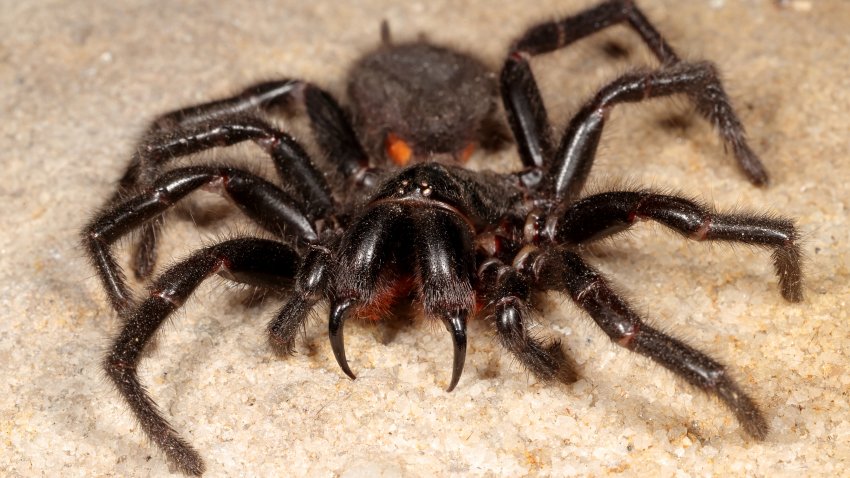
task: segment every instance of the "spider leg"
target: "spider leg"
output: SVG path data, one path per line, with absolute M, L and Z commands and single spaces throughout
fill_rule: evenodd
M 231 97 L 185 108 L 165 114 L 154 121 L 146 136 L 155 144 L 145 146 L 153 150 L 150 154 L 143 151 L 135 157 L 119 184 L 126 186 L 133 185 L 140 180 L 150 179 L 156 175 L 154 169 L 158 162 L 212 147 L 232 144 L 250 139 L 256 141 L 267 150 L 274 147 L 280 136 L 289 136 L 252 116 L 256 111 L 271 112 L 282 107 L 287 107 L 296 102 L 302 104 L 310 119 L 312 129 L 320 146 L 341 173 L 347 178 L 368 168 L 368 157 L 359 142 L 347 116 L 332 95 L 315 85 L 298 80 L 285 79 L 256 84 Z M 229 121 L 235 122 L 234 129 L 239 130 L 239 120 L 255 122 L 247 126 L 249 130 L 252 126 L 263 131 L 250 131 L 240 139 L 236 131 L 232 141 L 223 137 L 213 138 L 212 144 L 189 145 L 191 138 L 179 139 L 179 132 L 183 130 L 210 131 L 210 125 L 227 125 Z M 178 132 L 177 142 L 194 151 L 186 152 L 164 151 L 156 146 L 161 136 L 165 138 L 172 136 L 174 131 Z M 278 171 L 284 179 L 291 177 L 288 167 L 281 168 L 276 160 Z M 314 165 L 306 175 L 317 176 Z M 209 135 L 216 136 L 211 130 Z
M 638 102 L 651 98 L 685 94 L 695 103 L 697 111 L 715 126 L 726 146 L 732 150 L 741 167 L 752 182 L 757 185 L 766 184 L 768 178 L 764 167 L 746 142 L 744 128 L 734 112 L 729 99 L 722 87 L 715 67 L 709 62 L 690 63 L 680 62 L 654 71 L 635 71 L 621 76 L 602 88 L 573 118 L 568 125 L 551 163 L 548 188 L 556 200 L 577 198 L 583 187 L 592 165 L 607 115 L 614 106 L 621 103 Z
M 295 102 L 302 103 L 308 114 L 314 134 L 320 147 L 345 178 L 354 177 L 355 184 L 369 186 L 375 182 L 374 171 L 368 168 L 368 157 L 356 137 L 346 114 L 331 95 L 314 85 L 297 80 L 279 80 L 254 85 L 235 96 L 178 110 L 164 115 L 154 121 L 120 181 L 118 189 L 107 204 L 113 204 L 125 197 L 149 186 L 165 162 L 169 160 L 215 147 L 227 146 L 248 140 L 254 141 L 272 157 L 276 170 L 283 181 L 293 186 L 305 201 L 310 213 L 319 216 L 329 213 L 333 203 L 329 187 L 324 177 L 299 144 L 290 136 L 252 115 L 260 111 L 270 112 Z M 155 263 L 157 233 L 162 223 L 161 218 L 147 223 L 139 240 L 133 260 L 133 268 L 138 278 L 148 277 Z
M 536 285 L 545 290 L 554 290 L 567 293 L 578 306 L 585 310 L 608 336 L 619 345 L 646 356 L 685 379 L 690 384 L 720 398 L 734 414 L 747 433 L 757 439 L 764 439 L 769 431 L 768 425 L 757 405 L 735 382 L 727 373 L 723 365 L 693 347 L 646 324 L 610 286 L 600 273 L 585 263 L 583 259 L 575 253 L 562 248 L 556 248 L 529 259 L 529 269 Z
M 600 105 L 595 111 L 588 111 L 588 104 L 580 115 L 591 116 L 583 121 L 574 120 L 566 130 L 559 149 L 555 151 L 547 112 L 529 64 L 530 57 L 557 50 L 612 25 L 626 23 L 636 32 L 662 64 L 662 71 L 679 72 L 688 67 L 676 67 L 680 60 L 671 47 L 633 2 L 628 0 L 612 0 L 557 21 L 541 23 L 530 28 L 514 43 L 502 69 L 500 80 L 502 95 L 509 123 L 516 139 L 523 164 L 532 171 L 547 168 L 557 179 L 553 192 L 559 199 L 582 185 L 590 166 L 602 126 L 604 110 Z M 763 165 L 746 143 L 743 127 L 731 106 L 713 66 L 705 63 L 699 63 L 689 68 L 702 69 L 696 85 L 676 91 L 688 93 L 697 100 L 698 111 L 718 128 L 724 141 L 730 148 L 750 181 L 757 185 L 766 184 L 768 177 Z M 536 187 L 540 181 L 540 174 L 526 174 L 521 176 L 527 186 Z M 644 89 L 663 88 L 663 84 L 643 84 Z M 615 81 L 610 88 L 624 88 Z M 554 159 L 555 164 L 547 164 Z
M 278 287 L 293 280 L 299 260 L 297 253 L 289 246 L 274 241 L 244 238 L 227 241 L 203 249 L 165 271 L 151 286 L 149 296 L 128 318 L 121 331 L 114 340 L 103 363 L 106 372 L 132 411 L 145 433 L 181 472 L 191 475 L 201 475 L 205 467 L 200 456 L 168 423 L 139 380 L 137 368 L 145 347 L 165 320 L 187 300 L 200 283 L 214 273 L 241 282 L 269 284 Z
M 330 189 L 323 175 L 313 163 L 303 148 L 289 135 L 274 128 L 266 122 L 256 118 L 247 117 L 238 119 L 231 118 L 161 135 L 143 146 L 151 170 L 145 174 L 152 178 L 159 175 L 159 167 L 169 160 L 217 147 L 228 146 L 250 140 L 260 145 L 270 156 L 280 178 L 287 184 L 292 186 L 306 205 L 310 214 L 314 216 L 320 216 L 328 212 L 333 206 Z M 152 180 L 144 183 L 149 184 Z
M 788 301 L 797 302 L 802 300 L 802 284 L 801 255 L 798 244 L 798 234 L 792 220 L 764 215 L 744 214 L 718 214 L 704 206 L 687 199 L 645 191 L 618 191 L 593 195 L 567 206 L 563 211 L 557 212 L 548 218 L 542 234 L 555 243 L 579 244 L 602 238 L 626 229 L 640 219 L 654 220 L 692 240 L 729 241 L 773 249 L 773 260 L 783 297 Z
M 111 244 L 132 230 L 157 217 L 176 202 L 194 190 L 207 186 L 222 192 L 259 225 L 276 234 L 285 233 L 309 242 L 317 240 L 317 233 L 299 202 L 271 183 L 249 173 L 236 169 L 195 166 L 177 169 L 165 173 L 145 192 L 99 213 L 83 230 L 83 243 L 113 306 L 120 316 L 124 317 L 134 305 L 133 300 L 122 271 L 110 250 Z
M 535 338 L 527 328 L 529 311 L 526 303 L 530 297 L 530 289 L 527 279 L 514 269 L 492 258 L 481 265 L 479 272 L 479 283 L 483 285 L 482 295 L 493 309 L 492 314 L 501 344 L 515 356 L 517 360 L 540 380 L 545 382 L 558 381 L 565 383 L 574 383 L 578 377 L 573 363 L 564 353 L 559 340 L 552 340 L 547 343 Z
M 616 24 L 625 22 L 634 29 L 663 64 L 675 63 L 678 59 L 672 49 L 632 1 L 616 0 L 603 3 L 561 20 L 541 23 L 530 27 L 512 46 L 501 73 L 501 91 L 509 123 L 516 139 L 523 164 L 530 168 L 543 168 L 554 151 L 551 129 L 546 109 L 529 64 L 530 57 L 551 52 L 569 45 L 576 41 Z
M 635 4 L 634 0 L 609 0 L 575 14 L 556 21 L 544 22 L 530 27 L 512 46 L 512 52 L 522 52 L 529 55 L 537 55 L 552 52 L 570 45 L 574 42 L 598 32 L 613 25 L 625 23 L 635 31 L 662 64 L 676 63 L 679 59 L 673 49 Z
M 150 126 L 150 132 L 166 132 L 174 129 L 202 125 L 212 119 L 218 118 L 233 117 L 258 111 L 270 112 L 276 109 L 285 109 L 290 107 L 303 92 L 304 83 L 298 80 L 290 79 L 278 80 L 258 83 L 245 88 L 239 93 L 233 96 L 183 108 L 166 113 L 157 118 Z
M 289 135 L 274 128 L 265 121 L 250 117 L 218 119 L 159 134 L 150 138 L 140 146 L 127 173 L 120 183 L 119 190 L 108 203 L 112 205 L 139 191 L 148 188 L 158 174 L 161 167 L 170 160 L 217 147 L 228 146 L 244 141 L 251 140 L 262 146 L 272 159 L 278 174 L 284 182 L 291 185 L 300 198 L 311 218 L 329 213 L 333 205 L 330 189 L 323 175 L 313 163 L 302 147 Z M 159 217 L 145 224 L 133 258 L 134 270 L 139 278 L 148 277 L 155 263 L 157 234 L 163 221 Z

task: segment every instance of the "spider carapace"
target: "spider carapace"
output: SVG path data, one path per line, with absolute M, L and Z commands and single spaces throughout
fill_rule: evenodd
M 468 320 L 477 314 L 490 324 L 504 348 L 540 380 L 570 383 L 578 374 L 557 340 L 541 340 L 529 332 L 532 295 L 550 290 L 566 294 L 619 345 L 646 356 L 724 402 L 750 436 L 763 440 L 769 429 L 761 411 L 718 362 L 689 345 L 648 325 L 582 255 L 582 245 L 625 230 L 640 219 L 656 221 L 689 239 L 734 242 L 770 249 L 784 299 L 794 302 L 802 299 L 800 255 L 793 221 L 766 214 L 721 214 L 691 200 L 643 189 L 615 190 L 581 197 L 609 110 L 619 104 L 684 94 L 714 127 L 752 184 L 766 184 L 767 173 L 746 142 L 743 129 L 711 63 L 682 61 L 632 1 L 612 0 L 560 20 L 533 25 L 511 45 L 499 75 L 468 54 L 424 42 L 393 43 L 385 23 L 380 46 L 354 64 L 348 81 L 348 111 L 316 84 L 290 79 L 257 84 L 232 97 L 167 113 L 152 123 L 114 194 L 84 229 L 83 242 L 111 303 L 124 324 L 104 359 L 105 370 L 149 437 L 185 474 L 199 475 L 205 470 L 201 456 L 170 427 L 138 379 L 137 367 L 145 347 L 163 323 L 206 278 L 216 274 L 230 280 L 286 292 L 285 302 L 268 327 L 269 342 L 277 352 L 288 355 L 311 310 L 320 300 L 329 302 L 329 337 L 336 360 L 347 375 L 354 377 L 345 355 L 343 327 L 349 317 L 382 317 L 393 301 L 412 299 L 428 318 L 444 323 L 455 345 L 449 391 L 457 385 L 465 363 Z M 635 69 L 606 84 L 573 116 L 556 141 L 529 62 L 536 55 L 552 52 L 616 23 L 629 25 L 661 63 L 656 69 Z M 221 192 L 272 238 L 240 237 L 204 247 L 152 279 L 146 296 L 136 300 L 110 247 L 130 231 L 141 231 L 132 266 L 139 279 L 151 276 L 162 214 L 185 196 L 200 188 Z M 276 183 L 227 164 L 165 168 L 173 158 L 251 140 L 267 152 L 279 176 Z M 294 104 L 307 115 L 322 161 L 314 161 L 298 141 L 266 120 L 267 115 Z M 512 135 L 521 165 L 513 174 L 467 170 L 462 164 L 475 149 L 490 151 L 510 146 Z

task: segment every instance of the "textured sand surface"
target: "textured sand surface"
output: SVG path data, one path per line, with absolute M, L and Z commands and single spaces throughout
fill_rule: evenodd
M 747 183 L 706 123 L 692 115 L 684 100 L 622 107 L 613 112 L 593 174 L 593 183 L 633 182 L 682 191 L 728 209 L 768 210 L 796 219 L 805 237 L 806 301 L 791 305 L 780 298 L 767 251 L 692 243 L 649 223 L 592 250 L 590 261 L 610 276 L 651 322 L 722 360 L 763 406 L 773 431 L 765 442 L 750 442 L 721 403 L 693 390 L 659 366 L 615 346 L 571 303 L 553 295 L 540 319 L 539 333 L 559 336 L 578 363 L 583 378 L 571 387 L 539 384 L 505 354 L 482 323 L 471 324 L 466 373 L 454 393 L 443 392 L 450 375 L 451 343 L 443 329 L 425 324 L 347 327 L 347 347 L 356 382 L 340 373 L 327 342 L 323 319 L 310 324 L 294 358 L 278 360 L 265 344 L 264 328 L 279 302 L 245 308 L 242 296 L 221 281 L 209 281 L 167 327 L 153 356 L 140 367 L 143 380 L 174 426 L 205 456 L 210 476 L 765 476 L 847 476 L 850 463 L 850 377 L 848 343 L 850 171 L 850 3 L 843 1 L 644 1 L 640 4 L 685 58 L 716 61 L 750 136 L 772 175 L 772 185 L 760 190 Z M 312 80 L 342 95 L 347 65 L 378 41 L 379 19 L 388 18 L 398 39 L 411 38 L 424 31 L 433 40 L 475 51 L 496 69 L 511 39 L 532 22 L 575 11 L 590 2 L 576 0 L 435 2 L 335 1 L 178 2 L 173 1 L 0 1 L 0 160 L 4 175 L 0 188 L 0 374 L 0 468 L 6 476 L 163 476 L 172 473 L 162 454 L 150 445 L 101 371 L 99 361 L 118 324 L 76 242 L 80 228 L 111 191 L 147 122 L 166 110 L 231 94 L 257 79 L 296 77 Z M 619 27 L 533 63 L 554 120 L 560 126 L 597 87 L 632 66 L 652 62 L 631 31 Z M 234 231 L 246 230 L 235 212 L 223 223 L 197 227 L 175 216 L 166 231 L 161 264 Z M 515 154 L 510 151 L 498 158 L 475 157 L 478 167 L 515 168 Z M 267 165 L 258 149 L 246 147 L 214 153 L 217 158 L 243 157 Z M 610 60 L 602 51 L 609 40 L 627 46 L 629 59 Z M 219 209 L 222 203 L 198 193 L 199 200 Z

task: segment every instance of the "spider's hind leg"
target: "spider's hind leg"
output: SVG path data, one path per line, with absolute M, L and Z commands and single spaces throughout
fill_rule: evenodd
M 551 128 L 545 106 L 529 63 L 531 57 L 564 48 L 579 40 L 613 25 L 624 23 L 633 28 L 662 64 L 672 64 L 679 61 L 674 51 L 636 5 L 631 0 L 610 0 L 580 12 L 555 21 L 544 22 L 531 26 L 513 44 L 503 67 L 500 80 L 502 96 L 510 126 L 516 139 L 521 159 L 526 167 L 534 168 L 549 167 L 546 163 L 554 152 Z
M 504 64 L 500 78 L 501 93 L 509 123 L 516 139 L 521 160 L 526 168 L 547 172 L 552 178 L 542 181 L 531 180 L 530 187 L 544 186 L 555 199 L 575 198 L 583 185 L 592 164 L 608 110 L 617 103 L 641 101 L 646 98 L 682 93 L 693 99 L 699 113 L 716 127 L 725 145 L 729 147 L 748 179 L 755 185 L 767 184 L 768 176 L 763 164 L 747 144 L 743 127 L 732 107 L 713 65 L 706 62 L 684 63 L 632 0 L 610 0 L 565 18 L 532 26 L 513 44 Z M 581 39 L 616 24 L 625 24 L 632 28 L 660 62 L 661 67 L 651 73 L 627 74 L 609 84 L 588 103 L 570 123 L 556 149 L 546 108 L 530 66 L 531 57 L 564 48 Z
M 578 198 L 591 168 L 607 117 L 614 106 L 625 103 L 636 103 L 652 98 L 683 94 L 691 100 L 699 113 L 716 128 L 724 145 L 733 153 L 740 167 L 754 185 L 765 185 L 768 180 L 766 169 L 747 143 L 744 128 L 734 111 L 730 101 L 721 84 L 715 66 L 707 62 L 679 62 L 653 71 L 639 70 L 622 75 L 601 89 L 571 120 L 565 131 L 558 149 L 554 155 L 549 173 L 551 177 L 547 186 L 557 200 Z

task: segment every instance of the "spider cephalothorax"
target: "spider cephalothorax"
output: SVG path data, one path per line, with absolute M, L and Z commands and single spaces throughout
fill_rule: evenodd
M 283 355 L 291 352 L 299 330 L 318 301 L 329 301 L 329 338 L 339 366 L 353 378 L 344 349 L 343 326 L 349 317 L 381 318 L 395 301 L 413 301 L 429 319 L 442 321 L 454 341 L 454 359 L 449 391 L 457 385 L 465 363 L 467 321 L 477 315 L 491 324 L 502 345 L 539 379 L 569 383 L 578 376 L 558 341 L 541 341 L 528 332 L 532 295 L 550 290 L 566 294 L 618 344 L 653 359 L 693 385 L 723 400 L 750 436 L 763 439 L 769 428 L 755 402 L 734 383 L 720 363 L 686 344 L 649 326 L 582 257 L 580 245 L 623 231 L 640 219 L 655 221 L 693 240 L 732 241 L 771 249 L 783 297 L 792 302 L 802 300 L 800 254 L 792 221 L 764 214 L 722 214 L 687 199 L 646 190 L 618 190 L 581 197 L 608 112 L 616 104 L 684 93 L 716 128 L 751 182 L 764 185 L 768 176 L 750 148 L 712 64 L 682 62 L 631 1 L 613 0 L 566 18 L 530 27 L 512 46 L 498 77 L 471 56 L 423 42 L 392 44 L 386 25 L 381 46 L 355 64 L 349 82 L 350 117 L 331 95 L 314 84 L 292 79 L 256 84 L 233 97 L 171 112 L 154 121 L 110 201 L 83 230 L 84 244 L 113 306 L 125 323 L 105 359 L 105 369 L 149 437 L 185 474 L 202 474 L 202 458 L 168 424 L 138 380 L 136 370 L 143 351 L 163 322 L 211 275 L 287 293 L 286 301 L 267 329 L 271 346 Z M 529 63 L 532 56 L 556 50 L 617 22 L 632 26 L 663 66 L 624 74 L 601 89 L 568 123 L 557 145 Z M 202 248 L 153 279 L 146 298 L 134 299 L 110 246 L 130 231 L 142 229 L 133 267 L 139 279 L 149 276 L 155 261 L 156 239 L 162 213 L 191 192 L 201 188 L 220 192 L 276 239 L 241 237 Z M 231 166 L 191 166 L 160 171 L 170 159 L 251 139 L 267 152 L 276 168 L 280 185 Z M 318 167 L 294 138 L 262 119 L 268 112 L 294 103 L 307 113 L 317 145 L 327 157 Z M 505 145 L 510 133 L 499 118 L 498 92 L 523 166 L 511 174 L 467 170 L 461 164 L 476 147 L 491 151 Z

